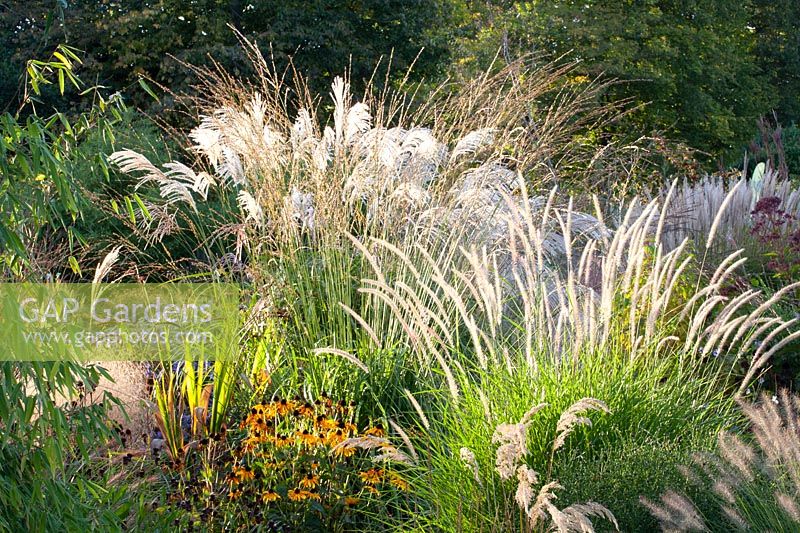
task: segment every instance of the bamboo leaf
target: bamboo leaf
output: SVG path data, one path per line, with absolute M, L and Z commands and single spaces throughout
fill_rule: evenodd
M 139 78 L 138 81 L 139 84 L 145 92 L 153 98 L 156 102 L 160 103 L 160 100 L 156 94 L 144 80 L 143 78 Z
M 75 257 L 73 256 L 69 256 L 68 261 L 69 265 L 73 272 L 79 276 L 81 276 L 81 270 L 79 265 Z

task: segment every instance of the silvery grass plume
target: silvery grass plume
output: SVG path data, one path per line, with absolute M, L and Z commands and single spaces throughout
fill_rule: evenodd
M 693 239 L 699 247 L 713 248 L 723 251 L 730 251 L 742 247 L 753 225 L 752 213 L 760 199 L 772 197 L 780 199 L 780 208 L 789 214 L 800 219 L 800 188 L 795 188 L 790 181 L 781 178 L 777 171 L 761 162 L 748 179 L 744 170 L 738 178 L 727 178 L 720 176 L 707 176 L 696 182 L 685 180 L 670 191 L 662 189 L 661 196 L 671 195 L 665 229 L 661 237 L 666 250 L 676 249 L 685 238 Z M 788 232 L 791 225 L 783 229 Z
M 165 171 L 160 170 L 142 155 L 130 150 L 121 150 L 110 155 L 109 160 L 118 166 L 120 170 L 126 173 L 136 172 L 141 174 L 136 186 L 136 190 L 151 182 L 157 184 L 162 199 L 167 206 L 178 203 L 187 204 L 192 210 L 196 211 L 195 195 L 205 202 L 212 180 L 211 176 L 204 172 L 196 173 L 190 168 L 180 162 L 172 162 L 164 165 Z
M 528 430 L 536 414 L 548 405 L 541 403 L 529 410 L 518 423 L 505 423 L 497 425 L 491 442 L 499 445 L 496 451 L 496 470 L 503 481 L 516 481 L 514 501 L 527 519 L 531 528 L 548 524 L 554 530 L 561 532 L 594 532 L 591 517 L 598 517 L 610 521 L 618 531 L 618 525 L 613 513 L 599 503 L 591 502 L 571 505 L 563 509 L 558 509 L 554 504 L 556 497 L 555 491 L 564 488 L 553 480 L 546 480 L 537 488 L 540 483 L 540 475 L 525 463 L 528 452 L 526 445 Z M 601 401 L 591 398 L 583 398 L 567 409 L 562 415 L 556 428 L 557 434 L 552 447 L 553 454 L 562 447 L 567 437 L 578 425 L 591 425 L 590 419 L 578 416 L 588 410 L 608 411 L 607 406 Z M 477 479 L 477 465 L 473 466 L 474 456 L 467 448 L 461 448 L 462 459 L 475 470 Z
M 475 480 L 482 488 L 484 486 L 481 478 L 480 471 L 476 456 L 473 451 L 466 447 L 461 447 L 459 453 L 460 459 L 464 464 L 472 473 Z
M 750 423 L 753 440 L 730 432 L 719 433 L 717 453 L 695 454 L 693 467 L 683 469 L 689 480 L 703 489 L 708 489 L 728 523 L 717 526 L 735 530 L 751 530 L 758 531 L 795 529 L 800 526 L 800 428 L 798 420 L 800 413 L 800 398 L 782 389 L 776 396 L 762 395 L 757 403 L 739 402 Z M 702 531 L 708 529 L 694 503 L 685 496 L 669 490 L 658 503 L 642 498 L 643 503 L 659 521 L 665 531 Z
M 112 249 L 96 267 L 92 283 L 95 284 L 101 283 L 110 272 L 119 259 L 119 257 L 122 246 L 117 246 Z
M 766 299 L 755 289 L 731 296 L 724 292 L 735 270 L 747 261 L 739 250 L 725 257 L 702 285 L 687 287 L 686 274 L 694 268 L 687 238 L 674 250 L 667 250 L 660 239 L 670 218 L 670 197 L 661 205 L 656 199 L 643 207 L 634 199 L 614 230 L 607 226 L 598 203 L 594 217 L 555 205 L 555 196 L 529 198 L 523 182 L 514 194 L 501 190 L 502 202 L 488 215 L 469 224 L 457 209 L 431 217 L 438 223 L 420 223 L 412 233 L 419 239 L 398 246 L 384 239 L 352 240 L 374 270 L 371 276 L 362 280 L 360 292 L 368 298 L 368 312 L 358 318 L 384 346 L 407 346 L 422 361 L 421 368 L 441 367 L 454 399 L 459 393 L 452 369 L 454 353 L 468 353 L 479 367 L 536 368 L 541 361 L 578 360 L 584 351 L 600 351 L 610 343 L 624 346 L 631 360 L 644 357 L 663 359 L 673 356 L 690 367 L 712 357 L 732 365 L 746 357 L 751 359 L 740 393 L 759 375 L 775 352 L 797 337 L 796 321 L 775 316 L 771 308 L 800 284 L 790 284 Z
M 668 491 L 661 497 L 659 502 L 653 502 L 645 498 L 641 498 L 642 503 L 653 515 L 659 522 L 661 529 L 666 533 L 684 533 L 709 531 L 700 513 L 691 500 L 684 496 L 673 491 Z
M 464 332 L 478 364 L 517 365 L 510 354 L 523 353 L 527 367 L 535 367 L 542 356 L 557 360 L 622 339 L 632 358 L 682 352 L 688 362 L 712 355 L 750 356 L 754 341 L 790 327 L 769 315 L 769 307 L 786 294 L 780 292 L 748 314 L 741 311 L 760 297 L 753 290 L 731 298 L 720 290 L 744 258 L 733 254 L 721 262 L 709 283 L 684 302 L 672 298 L 691 262 L 686 239 L 672 249 L 662 244 L 669 229 L 675 192 L 643 206 L 633 201 L 615 228 L 608 227 L 598 204 L 593 215 L 557 206 L 554 193 L 546 197 L 527 194 L 534 167 L 545 162 L 551 174 L 560 168 L 553 147 L 565 145 L 556 129 L 585 110 L 581 98 L 561 101 L 565 109 L 545 109 L 534 131 L 519 124 L 531 120 L 529 105 L 548 90 L 565 71 L 547 68 L 533 85 L 503 84 L 519 74 L 505 69 L 499 78 L 487 78 L 464 95 L 426 106 L 413 117 L 400 105 L 377 101 L 368 95 L 354 104 L 347 81 L 338 77 L 332 86 L 333 120 L 323 127 L 309 98 L 290 116 L 281 83 L 268 78 L 257 91 L 223 79 L 209 98 L 219 104 L 208 111 L 191 135 L 195 149 L 210 167 L 205 176 L 175 163 L 164 173 L 140 155 L 125 150 L 112 157 L 125 171 L 143 172 L 142 183 L 158 182 L 164 208 L 195 207 L 211 186 L 233 191 L 241 210 L 241 220 L 213 234 L 236 234 L 237 258 L 249 244 L 284 243 L 292 251 L 299 237 L 320 247 L 349 241 L 372 267 L 372 279 L 364 279 L 365 306 L 349 313 L 381 342 L 406 345 L 426 363 L 441 366 L 454 397 L 458 394 L 449 359 Z M 766 344 L 753 359 L 749 380 L 767 363 L 777 344 Z M 689 324 L 681 339 L 673 335 L 675 319 Z M 707 242 L 726 224 L 719 218 L 708 229 Z M 504 147 L 512 145 L 524 156 L 510 157 Z M 460 120 L 453 122 L 438 118 L 446 110 Z M 734 195 L 718 204 L 734 205 Z M 618 294 L 627 295 L 623 309 Z
M 257 226 L 266 221 L 279 235 L 312 232 L 319 223 L 330 233 L 345 230 L 362 211 L 368 223 L 400 211 L 406 216 L 408 212 L 430 207 L 432 184 L 448 166 L 460 164 L 493 141 L 492 129 L 484 128 L 467 135 L 456 143 L 454 153 L 449 156 L 447 146 L 435 139 L 429 128 L 373 127 L 369 108 L 363 103 L 351 104 L 348 82 L 336 77 L 332 87 L 334 124 L 320 131 L 308 109 L 300 109 L 289 131 L 280 131 L 282 120 L 273 120 L 260 94 L 256 93 L 243 109 L 225 107 L 201 118 L 201 124 L 190 133 L 194 149 L 210 166 L 214 174 L 196 172 L 179 162 L 168 163 L 163 172 L 140 154 L 127 150 L 116 152 L 109 158 L 125 173 L 140 173 L 137 189 L 151 182 L 158 184 L 164 207 L 183 202 L 196 211 L 196 201 L 206 199 L 210 185 L 234 190 L 244 220 Z M 474 197 L 483 202 L 497 202 L 498 196 L 491 191 L 514 173 L 495 163 L 469 171 L 450 201 L 470 203 L 463 199 Z M 482 204 L 474 207 L 474 211 L 491 207 Z
M 415 459 L 392 445 L 388 439 L 371 436 L 360 436 L 362 437 L 349 438 L 335 446 L 332 450 L 336 451 L 340 449 L 353 448 L 358 449 L 369 450 L 376 449 L 380 450 L 380 454 L 373 457 L 374 462 L 383 462 L 387 461 L 411 465 L 415 464 Z
M 551 64 L 534 67 L 523 59 L 484 76 L 457 92 L 443 87 L 420 105 L 412 107 L 408 95 L 384 92 L 376 97 L 369 86 L 360 102 L 353 95 L 347 78 L 335 78 L 329 97 L 333 107 L 328 122 L 321 121 L 317 111 L 320 99 L 310 96 L 302 79 L 289 81 L 261 56 L 257 46 L 238 36 L 259 77 L 251 83 L 236 79 L 222 70 L 195 68 L 202 85 L 199 124 L 189 134 L 193 150 L 208 168 L 194 176 L 176 162 L 167 176 L 136 153 L 117 153 L 114 158 L 124 171 L 142 173 L 140 185 L 153 181 L 160 183 L 164 202 L 194 205 L 198 194 L 204 198 L 209 186 L 231 190 L 241 208 L 242 219 L 251 225 L 250 238 L 289 242 L 309 231 L 317 241 L 336 241 L 354 225 L 373 234 L 399 233 L 416 219 L 417 212 L 436 208 L 490 211 L 498 197 L 495 185 L 485 183 L 488 179 L 506 183 L 508 174 L 520 172 L 533 181 L 560 179 L 561 169 L 593 171 L 597 153 L 574 132 L 610 121 L 620 109 L 596 106 L 596 97 L 605 87 L 599 83 L 563 83 L 572 66 Z M 296 209 L 302 195 L 302 209 Z

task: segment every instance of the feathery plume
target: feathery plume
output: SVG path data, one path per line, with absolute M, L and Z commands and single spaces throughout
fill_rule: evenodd
M 493 141 L 495 132 L 494 128 L 483 128 L 470 132 L 459 140 L 454 148 L 449 160 L 452 162 L 464 155 L 477 152 L 481 148 L 489 144 Z
M 592 398 L 583 398 L 575 403 L 562 413 L 557 425 L 557 436 L 553 446 L 554 451 L 561 448 L 569 435 L 578 427 L 583 426 L 587 426 L 591 427 L 592 421 L 588 418 L 580 415 L 591 410 L 607 413 L 611 412 L 606 404 L 599 400 Z
M 261 224 L 263 220 L 263 211 L 261 207 L 249 192 L 245 190 L 241 190 L 237 196 L 237 200 L 240 208 L 245 215 L 245 221 L 251 220 L 257 224 Z
M 123 246 L 116 246 L 110 251 L 98 265 L 96 268 L 92 284 L 100 284 L 119 259 L 119 254 Z
M 319 355 L 330 354 L 340 356 L 353 364 L 368 374 L 370 373 L 367 366 L 355 356 L 343 350 L 329 347 L 319 348 L 313 350 L 314 355 Z
M 659 522 L 664 532 L 690 532 L 694 531 L 701 532 L 708 530 L 699 512 L 695 506 L 688 498 L 673 491 L 668 491 L 661 497 L 659 502 L 653 502 L 644 497 L 639 498 L 641 502 Z
M 479 467 L 475 454 L 469 448 L 465 447 L 461 447 L 459 453 L 460 460 L 472 471 L 474 479 L 482 488 L 483 484 L 480 476 Z

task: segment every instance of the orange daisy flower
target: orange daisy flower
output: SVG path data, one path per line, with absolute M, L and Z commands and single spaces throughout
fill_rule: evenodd
M 293 401 L 285 399 L 280 399 L 275 402 L 275 409 L 277 414 L 282 416 L 290 413 L 294 410 L 295 406 Z
M 298 407 L 297 410 L 300 415 L 307 418 L 313 418 L 315 411 L 313 404 L 309 403 L 310 402 L 306 402 Z
M 305 429 L 304 430 L 297 432 L 297 439 L 302 443 L 310 447 L 316 446 L 320 443 L 321 439 L 316 435 L 312 433 L 309 430 Z
M 243 467 L 238 467 L 234 470 L 234 474 L 239 482 L 250 481 L 254 479 L 255 475 L 254 471 L 251 469 Z
M 378 484 L 381 480 L 382 470 L 374 468 L 364 472 L 360 472 L 359 475 L 364 483 L 368 485 L 373 485 Z
M 282 447 L 289 446 L 293 444 L 293 437 L 285 435 L 280 434 L 282 435 L 277 435 L 274 439 L 274 443 L 278 448 Z
M 342 446 L 336 446 L 333 451 L 337 456 L 342 457 L 350 457 L 356 454 L 356 447 Z
M 356 497 L 352 496 L 348 496 L 344 498 L 344 502 L 346 506 L 351 507 L 357 505 L 360 501 L 360 499 Z
M 381 423 L 377 423 L 372 427 L 366 430 L 363 434 L 378 437 L 385 437 L 385 431 Z
M 323 429 L 330 430 L 337 429 L 338 423 L 335 419 L 329 418 L 323 417 L 325 416 L 321 416 L 317 418 L 317 424 Z
M 307 489 L 312 489 L 316 488 L 319 484 L 320 479 L 316 474 L 308 473 L 301 479 L 299 483 L 300 487 Z
M 262 493 L 262 502 L 267 503 L 274 501 L 280 500 L 280 496 L 275 490 L 270 489 Z
M 288 492 L 288 496 L 290 500 L 295 502 L 302 501 L 308 498 L 310 494 L 308 491 L 298 488 L 294 488 Z
M 326 443 L 330 446 L 336 446 L 342 442 L 346 439 L 346 435 L 342 429 L 338 429 L 329 432 L 326 439 Z
M 402 491 L 408 491 L 409 487 L 409 483 L 397 474 L 393 472 L 389 475 L 390 479 L 390 484 Z

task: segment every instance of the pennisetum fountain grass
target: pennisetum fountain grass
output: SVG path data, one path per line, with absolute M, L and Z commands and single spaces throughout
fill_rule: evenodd
M 213 238 L 232 237 L 234 262 L 244 265 L 260 300 L 254 309 L 270 317 L 270 327 L 280 338 L 280 350 L 262 347 L 242 353 L 248 373 L 257 358 L 283 390 L 313 395 L 327 390 L 358 402 L 369 416 L 381 416 L 418 456 L 415 519 L 419 528 L 489 531 L 590 528 L 589 515 L 599 515 L 615 525 L 614 513 L 620 512 L 623 526 L 643 517 L 611 492 L 591 498 L 599 503 L 581 507 L 553 503 L 560 493 L 554 473 L 579 484 L 582 478 L 563 474 L 576 457 L 597 471 L 601 458 L 645 441 L 656 453 L 710 446 L 714 435 L 737 420 L 735 399 L 756 379 L 776 350 L 799 334 L 771 309 L 795 284 L 764 299 L 755 289 L 731 297 L 726 291 L 737 268 L 746 262 L 740 250 L 702 261 L 693 252 L 725 234 L 732 206 L 742 205 L 741 185 L 708 204 L 720 208 L 710 223 L 686 222 L 700 234 L 679 233 L 681 210 L 701 194 L 696 187 L 674 185 L 647 203 L 634 199 L 615 217 L 601 199 L 561 197 L 553 184 L 597 179 L 597 156 L 574 133 L 609 119 L 616 110 L 595 105 L 602 84 L 570 85 L 564 76 L 569 68 L 546 65 L 532 70 L 520 61 L 482 78 L 456 95 L 442 91 L 420 106 L 409 103 L 398 93 L 366 94 L 356 102 L 344 77 L 335 79 L 329 100 L 312 98 L 299 79 L 289 84 L 250 46 L 259 79 L 249 84 L 214 70 L 199 71 L 204 88 L 200 124 L 189 134 L 202 171 L 175 162 L 160 169 L 135 152 L 121 151 L 110 156 L 123 170 L 141 175 L 139 186 L 157 185 L 159 221 L 140 226 L 146 240 L 156 240 L 174 230 L 176 221 L 215 194 L 237 199 L 234 220 L 212 231 Z M 495 462 L 498 427 L 522 419 L 523 452 L 518 458 L 519 479 L 511 484 Z M 570 407 L 594 397 L 608 414 L 589 420 Z M 529 420 L 523 415 L 540 401 L 549 404 Z

